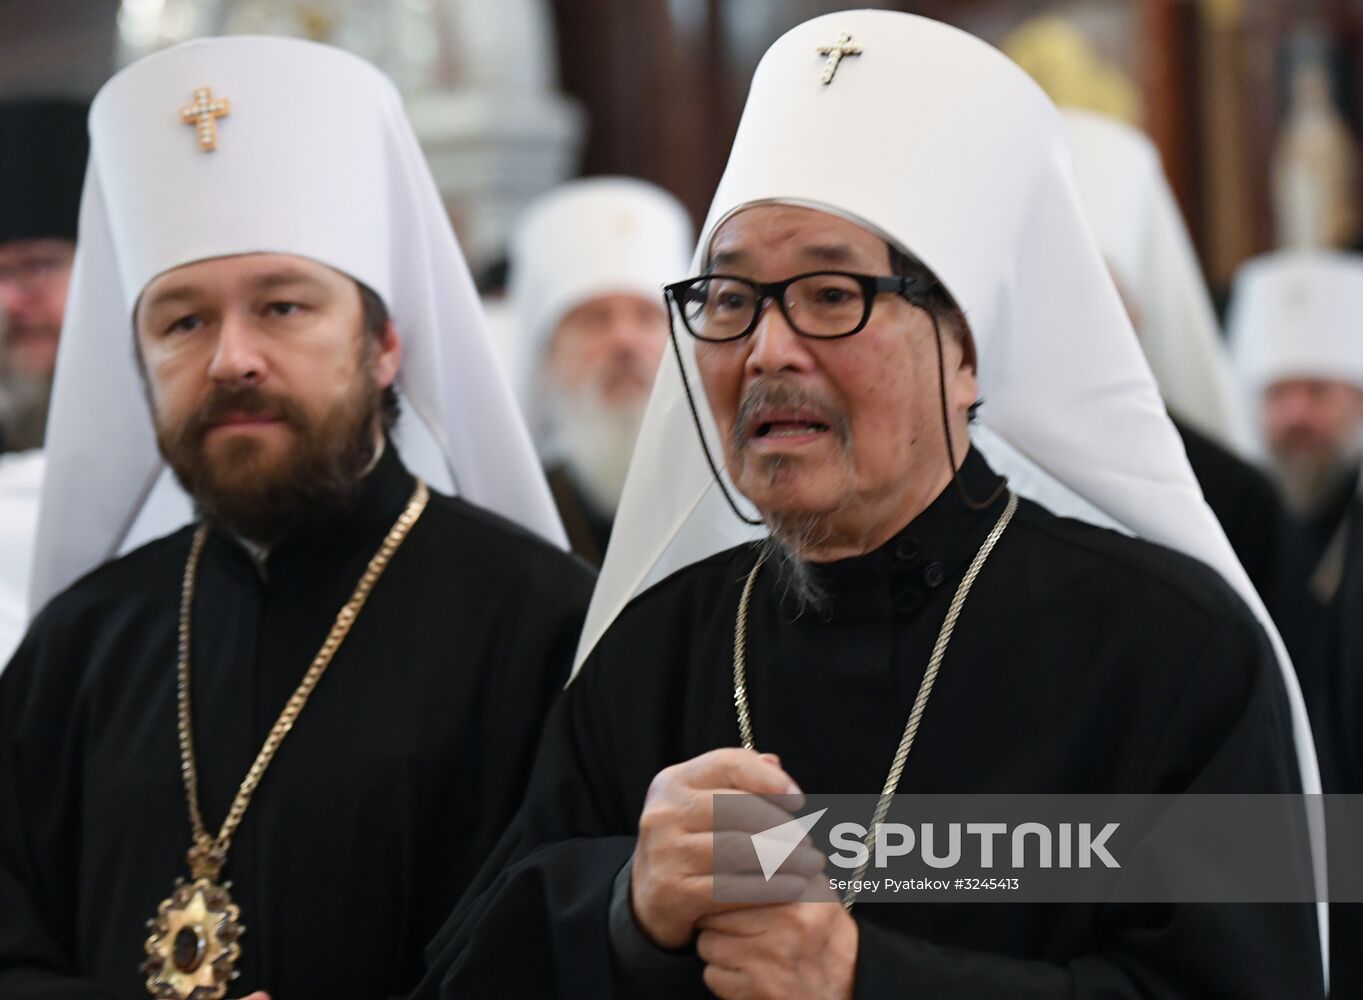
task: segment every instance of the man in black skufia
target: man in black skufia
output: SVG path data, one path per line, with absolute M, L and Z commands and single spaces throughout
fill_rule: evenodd
M 88 151 L 86 125 L 87 103 L 69 99 L 31 97 L 0 103 L 0 452 L 38 448 L 42 443 L 74 250 L 82 182 Z

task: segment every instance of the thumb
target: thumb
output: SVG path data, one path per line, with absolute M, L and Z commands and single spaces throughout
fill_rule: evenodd
M 256 991 L 240 999 L 243 1000 L 271 1000 L 270 995 L 264 991 Z

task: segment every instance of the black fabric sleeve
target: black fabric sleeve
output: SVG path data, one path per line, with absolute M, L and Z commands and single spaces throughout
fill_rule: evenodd
M 1075 996 L 1073 982 L 1066 969 L 1041 961 L 1007 959 L 981 952 L 942 947 L 880 927 L 868 921 L 858 920 L 859 940 L 854 982 L 853 1000 L 875 1000 L 908 996 L 940 997 L 955 996 L 984 1000 L 1056 1000 Z M 1117 993 L 1110 996 L 1138 995 Z
M 625 996 L 641 996 L 693 992 L 703 973 L 704 965 L 693 948 L 674 950 L 663 949 L 652 941 L 638 924 L 631 901 L 632 859 L 621 868 L 614 881 L 609 907 L 609 938 L 616 984 Z
M 73 725 L 76 683 L 70 665 L 59 648 L 60 633 L 47 615 L 37 620 L 0 678 L 0 997 L 4 1000 L 114 1000 L 114 993 L 77 974 L 74 942 L 75 880 L 79 812 L 74 797 L 80 788 L 78 737 Z
M 609 903 L 615 876 L 633 853 L 634 836 L 611 836 L 624 828 L 611 807 L 602 781 L 606 779 L 593 733 L 590 661 L 550 712 L 524 802 L 495 849 L 426 951 L 427 972 L 412 998 L 535 996 L 608 997 L 611 993 L 612 973 L 608 934 Z

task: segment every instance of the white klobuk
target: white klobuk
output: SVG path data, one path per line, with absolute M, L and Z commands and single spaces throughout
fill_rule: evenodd
M 869 10 L 826 15 L 799 25 L 772 45 L 757 68 L 727 166 L 702 232 L 693 267 L 699 273 L 717 225 L 744 208 L 767 203 L 810 206 L 861 224 L 922 259 L 942 280 L 966 314 L 977 348 L 982 406 L 975 441 L 992 465 L 1024 493 L 1039 483 L 1054 487 L 1042 494 L 1055 512 L 1086 517 L 1194 556 L 1218 570 L 1251 608 L 1273 642 L 1290 702 L 1303 789 L 1320 792 L 1315 751 L 1299 686 L 1276 629 L 1202 495 L 1079 201 L 1064 119 L 1032 79 L 998 51 L 967 33 L 918 16 Z M 708 468 L 688 410 L 680 365 L 670 356 L 655 385 L 579 648 L 579 664 L 633 596 L 675 571 L 757 534 L 729 510 Z M 682 331 L 678 338 L 713 456 L 723 452 L 699 388 L 690 338 Z M 861 53 L 844 57 L 827 84 L 825 51 L 845 33 Z M 1313 815 L 1318 881 L 1324 878 L 1323 827 Z
M 397 386 L 405 408 L 394 438 L 406 463 L 438 489 L 452 491 L 562 545 L 565 539 L 527 433 L 486 333 L 483 313 L 444 209 L 393 85 L 372 66 L 337 49 L 292 39 L 233 37 L 190 42 L 148 57 L 115 75 L 96 96 L 90 115 L 91 155 L 82 203 L 78 247 L 59 355 L 31 593 L 33 610 L 90 569 L 142 538 L 170 530 L 189 518 L 189 504 L 163 470 L 135 362 L 131 317 L 139 294 L 154 277 L 189 262 L 257 252 L 297 255 L 325 264 L 368 285 L 386 302 L 404 347 Z M 227 115 L 213 118 L 214 149 L 205 150 L 200 126 L 183 122 L 181 113 L 202 88 L 229 104 Z
M 190 38 L 223 35 L 293 36 L 336 46 L 366 59 L 387 75 L 403 94 L 407 111 L 474 274 L 481 274 L 505 252 L 512 223 L 530 201 L 576 172 L 587 123 L 582 107 L 561 91 L 554 20 L 549 0 L 404 0 L 395 3 L 364 0 L 122 0 L 118 18 L 120 40 L 117 57 L 120 66 Z
M 1275 382 L 1298 378 L 1341 381 L 1363 388 L 1363 255 L 1317 249 L 1277 251 L 1252 259 L 1239 270 L 1234 285 L 1228 319 L 1228 328 L 1235 365 L 1253 411 L 1260 413 L 1264 391 Z
M 1128 304 L 1137 311 L 1140 343 L 1160 390 L 1172 413 L 1234 453 L 1245 454 L 1252 452 L 1252 433 L 1248 412 L 1218 326 L 1211 299 L 1184 222 L 1163 171 L 1158 150 L 1142 132 L 1109 116 L 1068 108 L 1063 113 L 1071 142 L 1078 193 L 1088 222 Z

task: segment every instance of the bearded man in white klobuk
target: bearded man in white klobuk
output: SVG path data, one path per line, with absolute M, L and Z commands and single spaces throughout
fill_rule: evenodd
M 511 296 L 523 406 L 573 551 L 596 566 L 601 563 L 648 397 L 669 340 L 661 287 L 684 269 L 695 233 L 682 205 L 666 191 L 635 178 L 597 177 L 563 184 L 532 204 L 518 225 L 509 254 Z
M 860 11 L 823 16 L 789 31 L 763 57 L 689 277 L 671 284 L 676 352 L 659 374 L 581 647 L 581 668 L 551 717 L 525 803 L 503 844 L 431 950 L 433 969 L 420 995 L 662 996 L 1075 998 L 1323 995 L 1317 906 L 868 905 L 807 900 L 764 905 L 725 900 L 718 891 L 715 793 L 1000 793 L 1284 792 L 1319 789 L 1308 726 L 1269 621 L 1200 493 L 1076 198 L 1062 119 L 1033 81 L 997 51 L 959 30 L 903 13 Z M 1017 493 L 1044 487 L 1070 510 L 1122 525 L 1129 534 L 1060 517 Z M 780 872 L 827 885 L 823 855 L 800 846 Z
M 1300 677 L 1320 755 L 1322 777 L 1327 792 L 1363 794 L 1363 495 L 1360 491 L 1363 439 L 1363 255 L 1320 250 L 1289 250 L 1268 254 L 1248 262 L 1236 277 L 1229 318 L 1233 351 L 1257 424 L 1260 446 L 1266 454 L 1291 517 L 1279 540 L 1270 606 Z M 1363 957 L 1355 946 L 1363 927 L 1363 906 L 1332 906 L 1332 922 L 1345 929 L 1333 939 L 1336 982 L 1341 997 L 1363 993 Z
M 31 606 L 39 612 L 0 682 L 0 995 L 215 998 L 264 990 L 278 996 L 392 996 L 416 984 L 424 947 L 515 810 L 545 712 L 567 677 L 593 575 L 569 554 L 531 445 L 486 336 L 472 282 L 394 86 L 365 61 L 332 48 L 286 39 L 228 38 L 194 42 L 142 59 L 107 82 L 92 106 L 91 154 L 49 432 Z M 120 556 L 135 529 L 158 538 Z

